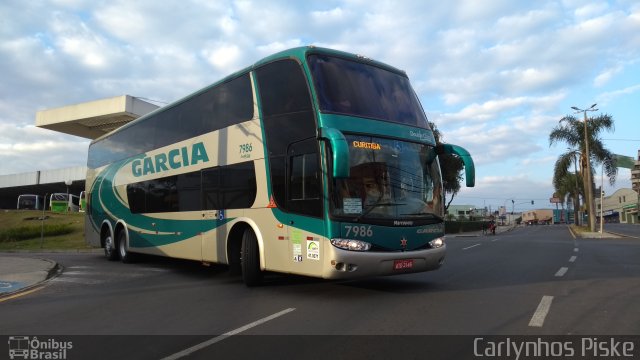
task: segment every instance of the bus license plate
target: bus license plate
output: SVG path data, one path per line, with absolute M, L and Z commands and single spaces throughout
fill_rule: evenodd
M 396 270 L 410 269 L 413 268 L 413 259 L 404 259 L 402 260 L 394 260 L 393 269 Z

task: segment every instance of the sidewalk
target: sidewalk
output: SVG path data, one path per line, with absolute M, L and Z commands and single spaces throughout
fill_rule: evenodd
M 12 254 L 0 254 L 0 299 L 7 297 L 21 291 L 25 291 L 35 287 L 55 274 L 58 269 L 58 264 L 52 260 L 31 258 L 19 256 Z
M 621 238 L 623 237 L 615 234 L 609 233 L 605 231 L 605 232 L 602 233 L 598 232 L 583 232 L 578 235 L 582 238 L 595 239 L 612 238 Z

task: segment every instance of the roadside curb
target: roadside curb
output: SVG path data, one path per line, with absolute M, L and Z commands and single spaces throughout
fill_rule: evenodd
M 39 259 L 48 262 L 51 264 L 47 271 L 47 274 L 45 278 L 32 284 L 16 289 L 16 290 L 4 293 L 0 293 L 0 301 L 11 298 L 15 297 L 23 293 L 26 293 L 31 291 L 42 286 L 48 282 L 61 274 L 63 270 L 63 266 L 52 260 L 48 259 Z
M 639 239 L 640 241 L 640 237 L 626 234 L 618 233 L 610 231 L 608 231 L 606 232 L 620 237 L 628 238 Z
M 26 250 L 0 250 L 0 254 L 4 253 L 9 254 L 23 254 L 46 253 L 100 253 L 104 251 L 102 248 L 92 248 L 88 249 L 48 249 Z

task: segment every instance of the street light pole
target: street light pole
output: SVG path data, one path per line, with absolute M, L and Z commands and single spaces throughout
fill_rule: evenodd
M 603 226 L 604 220 L 603 215 L 604 209 L 604 205 L 603 200 L 604 202 L 604 190 L 603 186 L 604 182 L 604 162 L 602 165 L 601 179 L 600 198 L 600 227 L 599 231 L 602 236 L 603 232 Z
M 596 111 L 599 109 L 594 109 L 597 104 L 593 104 L 592 106 L 587 109 L 580 109 L 574 106 L 570 107 L 577 112 L 582 112 L 584 115 L 584 128 L 585 150 L 586 165 L 587 189 L 586 188 L 587 196 L 588 211 L 589 213 L 588 217 L 590 232 L 595 232 L 595 210 L 593 202 L 592 176 L 591 171 L 590 156 L 587 125 L 587 111 Z
M 575 186 L 574 213 L 574 221 L 576 226 L 578 226 L 582 223 L 582 219 L 580 217 L 579 210 L 580 204 L 579 206 L 580 201 L 579 196 L 578 179 L 577 164 L 576 154 L 575 151 L 573 155 L 574 157 L 574 171 L 576 187 Z

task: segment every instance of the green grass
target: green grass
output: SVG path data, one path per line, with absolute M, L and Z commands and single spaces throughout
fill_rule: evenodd
M 22 210 L 0 210 L 0 251 L 9 251 L 72 250 L 89 249 L 84 240 L 84 213 L 60 213 L 44 212 L 45 219 L 41 220 L 43 215 L 42 211 Z M 44 235 L 41 239 L 41 233 L 44 228 Z
M 570 226 L 574 233 L 578 235 L 584 232 L 590 232 L 590 230 L 588 226 L 578 226 L 574 224 L 571 224 Z

